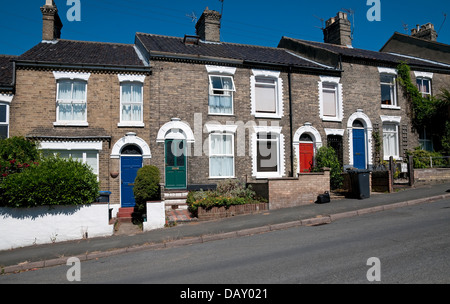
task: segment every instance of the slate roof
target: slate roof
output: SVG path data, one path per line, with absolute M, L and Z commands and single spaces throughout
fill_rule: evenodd
M 145 67 L 144 63 L 139 57 L 133 44 L 124 44 L 80 41 L 64 40 L 58 40 L 54 43 L 42 42 L 32 48 L 19 57 L 17 61 L 22 61 L 38 63 L 68 64 L 77 65 L 131 66 L 138 67 Z
M 402 62 L 405 62 L 413 66 L 426 68 L 449 69 L 450 71 L 450 65 L 447 65 L 432 61 L 398 54 L 394 54 L 375 51 L 361 49 L 338 45 L 333 44 L 309 41 L 285 37 L 282 39 L 287 39 L 296 42 L 325 50 L 335 54 L 341 55 L 345 59 L 352 59 L 368 61 L 376 61 L 384 63 L 398 64 Z
M 151 58 L 157 55 L 161 57 L 173 55 L 189 56 L 192 59 L 201 59 L 205 60 L 209 58 L 235 60 L 240 61 L 244 64 L 264 64 L 284 66 L 291 66 L 299 68 L 326 69 L 333 70 L 335 69 L 320 64 L 293 54 L 285 49 L 239 44 L 221 42 L 219 43 L 199 41 L 198 44 L 193 45 L 185 44 L 183 38 L 141 33 L 136 34 L 137 46 L 140 42 L 149 54 Z
M 0 56 L 0 87 L 12 87 L 13 77 L 13 65 L 12 60 L 18 57 L 17 56 L 1 55 Z

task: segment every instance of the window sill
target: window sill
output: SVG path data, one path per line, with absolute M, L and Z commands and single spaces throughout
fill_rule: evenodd
M 321 117 L 322 121 L 335 122 L 342 122 L 342 119 L 337 117 L 328 117 L 325 116 Z
M 235 117 L 235 115 L 233 114 L 217 113 L 208 113 L 208 116 L 224 116 Z
M 54 121 L 53 126 L 58 127 L 88 127 L 89 125 L 89 123 L 87 122 L 55 122 Z
M 121 122 L 116 125 L 119 127 L 130 127 L 141 128 L 145 127 L 145 123 L 137 123 L 125 122 Z
M 281 119 L 282 117 L 282 115 L 276 114 L 271 114 L 257 113 L 253 113 L 253 116 L 256 118 L 264 118 Z
M 278 178 L 282 178 L 282 175 L 278 173 L 268 174 L 257 173 L 256 176 L 253 177 L 256 179 L 263 179 Z
M 224 177 L 226 176 L 223 176 L 219 177 L 210 177 L 207 179 L 212 180 L 227 179 L 236 179 L 236 177 L 234 176 Z
M 392 105 L 381 105 L 381 108 L 384 109 L 400 110 L 401 110 L 401 107 Z

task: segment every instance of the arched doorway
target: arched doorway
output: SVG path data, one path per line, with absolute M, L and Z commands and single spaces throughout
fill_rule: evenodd
M 359 120 L 355 120 L 352 126 L 353 142 L 353 166 L 358 169 L 366 169 L 366 146 L 365 131 L 363 123 Z
M 372 132 L 373 130 L 371 121 L 367 115 L 361 110 L 358 110 L 357 112 L 351 115 L 348 121 L 347 126 L 349 145 L 349 167 L 360 169 L 369 169 L 373 166 L 372 159 Z
M 143 167 L 143 158 L 141 149 L 136 145 L 132 144 L 126 146 L 122 148 L 120 159 L 120 169 L 121 195 L 121 206 L 124 208 L 131 207 L 135 207 L 135 201 L 133 189 L 134 189 L 134 182 L 137 175 L 138 170 Z
M 314 145 L 312 137 L 309 134 L 303 133 L 300 138 L 299 149 L 299 159 L 300 173 L 306 173 L 311 172 L 311 170 L 314 165 Z
M 165 189 L 186 189 L 187 185 L 188 161 L 187 163 L 188 144 L 195 143 L 194 135 L 189 125 L 183 122 L 178 118 L 172 118 L 172 120 L 161 127 L 157 136 L 157 142 L 164 143 L 164 152 L 165 168 L 164 172 L 165 178 Z
M 305 173 L 310 172 L 312 167 L 314 164 L 314 157 L 316 152 L 322 145 L 322 139 L 320 134 L 317 129 L 313 127 L 311 123 L 305 123 L 305 125 L 299 128 L 294 135 L 293 145 L 294 143 L 295 156 L 298 162 L 297 173 Z

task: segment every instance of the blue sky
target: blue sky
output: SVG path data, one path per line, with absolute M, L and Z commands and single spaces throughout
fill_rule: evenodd
M 276 1 L 258 0 L 224 0 L 222 24 L 222 41 L 229 42 L 276 47 L 282 36 L 322 42 L 321 19 L 327 20 L 343 9 L 352 9 L 355 13 L 354 47 L 372 50 L 379 50 L 395 31 L 405 33 L 404 23 L 411 29 L 417 24 L 432 22 L 437 30 L 441 28 L 438 41 L 450 45 L 450 0 L 405 0 L 395 1 L 381 0 L 381 21 L 368 21 L 366 14 L 373 5 L 367 5 L 367 0 L 328 0 L 304 1 L 280 0 Z M 222 3 L 218 0 L 121 0 L 79 0 L 81 5 L 81 21 L 68 21 L 67 12 L 75 5 L 68 5 L 68 0 L 56 0 L 63 23 L 62 39 L 126 43 L 134 43 L 134 33 L 139 32 L 181 37 L 186 34 L 195 35 L 195 24 L 188 15 L 194 14 L 199 17 L 205 8 L 221 11 Z M 0 45 L 0 54 L 19 55 L 39 43 L 42 37 L 42 16 L 39 8 L 44 4 L 46 0 L 29 0 L 11 1 L 1 0 L 0 23 L 1 38 Z M 444 25 L 444 13 L 449 15 Z

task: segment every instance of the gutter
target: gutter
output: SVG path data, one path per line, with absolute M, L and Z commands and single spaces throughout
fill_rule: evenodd
M 71 69 L 95 70 L 116 71 L 130 72 L 141 73 L 151 73 L 152 69 L 151 67 L 131 66 L 124 66 L 106 65 L 84 64 L 69 64 L 49 62 L 29 61 L 23 60 L 19 60 L 21 61 L 17 61 L 17 66 L 22 67 L 58 68 Z

